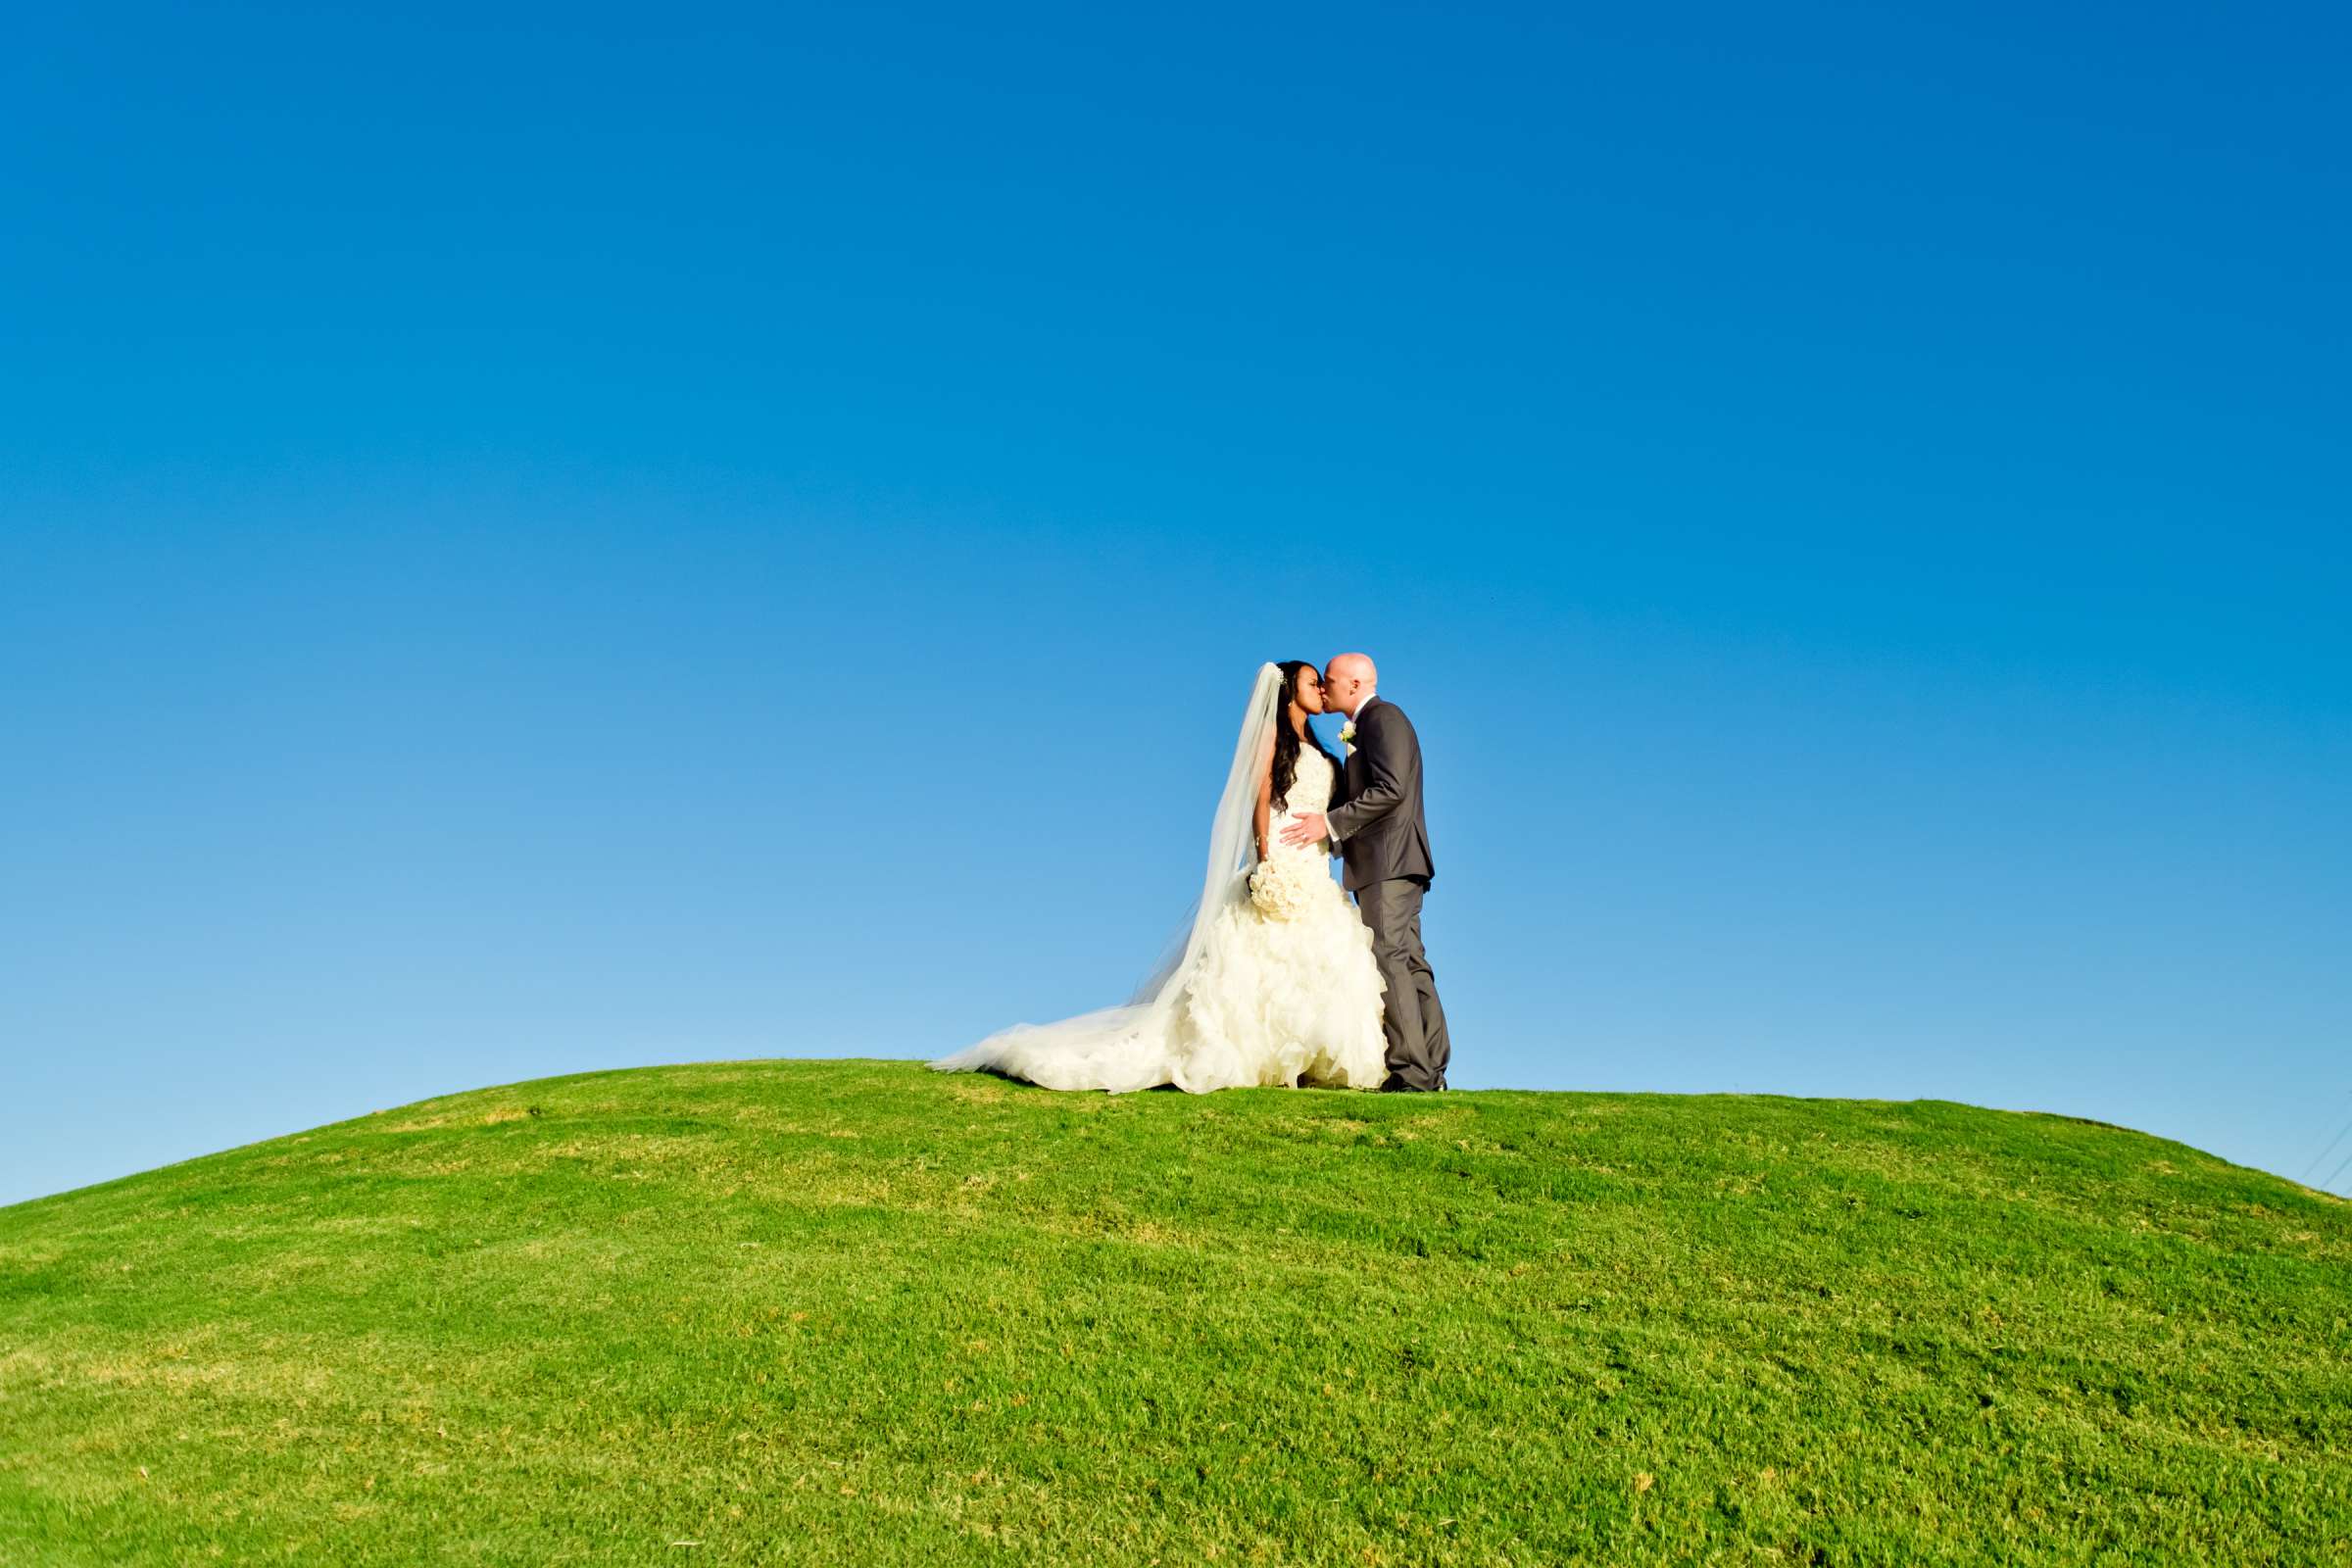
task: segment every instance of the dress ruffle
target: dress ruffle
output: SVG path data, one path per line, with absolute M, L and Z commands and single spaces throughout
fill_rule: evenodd
M 1386 1073 L 1381 996 L 1385 985 L 1373 956 L 1370 932 L 1327 869 L 1328 860 L 1313 849 L 1274 853 L 1315 858 L 1309 894 L 1291 918 L 1272 917 L 1245 899 L 1222 909 L 1171 1024 L 1171 1081 L 1190 1092 L 1251 1085 L 1319 1084 L 1376 1088 Z
M 1329 845 L 1284 846 L 1281 832 L 1298 813 L 1324 808 L 1335 780 L 1320 753 L 1302 750 L 1287 808 L 1267 829 L 1268 853 L 1255 891 L 1239 888 L 1214 917 L 1174 1004 L 1119 1006 L 1041 1026 L 1019 1025 L 931 1064 L 941 1070 L 995 1070 L 1054 1089 L 1130 1091 L 1169 1083 L 1193 1093 L 1226 1088 L 1313 1084 L 1372 1089 L 1387 1077 L 1381 1003 L 1385 985 L 1373 955 L 1371 933 L 1330 872 Z

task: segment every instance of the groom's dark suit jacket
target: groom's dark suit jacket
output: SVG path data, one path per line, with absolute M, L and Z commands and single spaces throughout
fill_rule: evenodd
M 1327 811 L 1328 827 L 1344 858 L 1343 884 L 1350 892 L 1384 880 L 1412 877 L 1428 882 L 1434 875 L 1422 797 L 1422 759 L 1416 733 L 1401 709 L 1375 696 L 1354 716 L 1355 735 L 1338 792 L 1341 801 Z

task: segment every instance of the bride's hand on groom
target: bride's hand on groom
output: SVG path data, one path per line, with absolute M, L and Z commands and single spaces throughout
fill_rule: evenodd
M 1286 825 L 1281 836 L 1283 844 L 1297 846 L 1312 845 L 1327 835 L 1327 822 L 1323 813 L 1307 812 L 1298 815 Z

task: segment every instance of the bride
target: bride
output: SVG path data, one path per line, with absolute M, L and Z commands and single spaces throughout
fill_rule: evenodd
M 943 1071 L 992 1070 L 1054 1089 L 1132 1091 L 1168 1083 L 1190 1092 L 1255 1085 L 1378 1087 L 1386 1075 L 1382 991 L 1369 931 L 1329 872 L 1329 840 L 1293 846 L 1281 842 L 1282 827 L 1298 816 L 1327 811 L 1343 770 L 1310 730 L 1308 716 L 1325 710 L 1320 675 L 1311 663 L 1264 663 L 1256 675 L 1212 830 L 1204 887 L 1181 951 L 1126 1004 L 1046 1025 L 1015 1025 L 929 1065 Z

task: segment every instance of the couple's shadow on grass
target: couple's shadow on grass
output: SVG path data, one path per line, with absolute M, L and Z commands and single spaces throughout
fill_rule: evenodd
M 974 1076 L 983 1077 L 1047 1096 L 1058 1095 L 1072 1092 L 1052 1089 L 993 1065 L 983 1065 L 967 1070 Z M 1302 1083 L 1296 1085 L 1254 1085 L 1250 1088 L 1280 1090 L 1287 1093 L 1309 1092 L 1337 1095 L 1377 1097 L 1382 1091 L 1315 1083 Z M 1121 1092 L 1131 1094 L 1147 1094 L 1161 1093 L 1179 1095 L 1188 1093 L 1175 1083 L 1157 1083 L 1139 1090 Z M 1075 1093 L 1101 1093 L 1101 1091 L 1079 1091 Z M 1220 1089 L 1211 1093 L 1230 1092 Z

